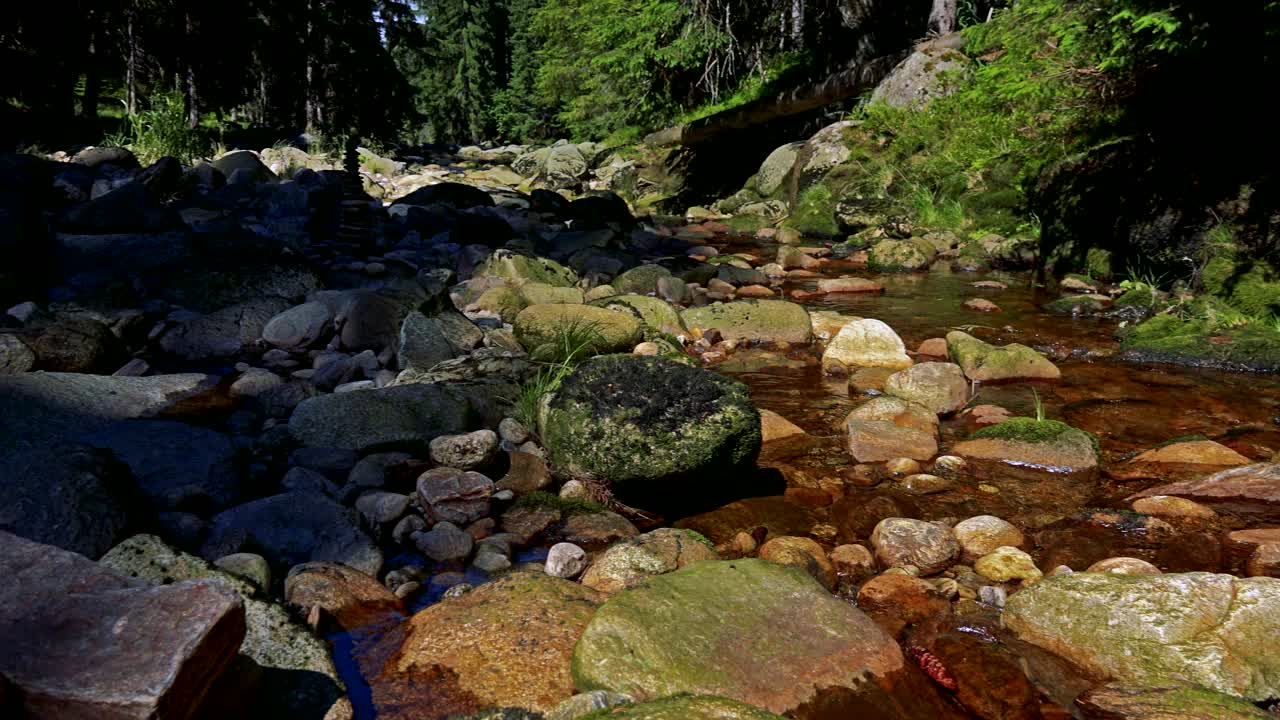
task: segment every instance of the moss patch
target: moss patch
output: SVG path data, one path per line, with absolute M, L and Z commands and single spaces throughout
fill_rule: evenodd
M 1202 276 L 1205 290 L 1215 296 L 1222 298 L 1231 306 L 1250 316 L 1265 317 L 1280 315 L 1280 274 L 1268 263 L 1261 261 L 1249 261 L 1233 259 L 1228 257 L 1220 257 L 1208 262 Z
M 830 188 L 823 184 L 817 184 L 805 190 L 800 194 L 790 217 L 783 224 L 795 229 L 803 235 L 823 237 L 833 237 L 839 234 L 839 227 L 835 218 L 835 208 L 836 200 Z
M 562 518 L 571 516 L 604 512 L 607 508 L 591 500 L 577 498 L 567 499 L 545 491 L 536 491 L 520 497 L 515 504 L 514 508 L 542 508 L 554 510 L 560 513 Z
M 1280 371 L 1280 334 L 1274 326 L 1248 320 L 1232 325 L 1214 317 L 1181 317 L 1172 313 L 1153 317 L 1140 324 L 1121 332 L 1121 348 L 1126 358 L 1139 361 L 1150 361 L 1248 371 Z
M 972 440 L 985 438 L 1009 440 L 1028 443 L 1053 445 L 1079 437 L 1085 437 L 1093 448 L 1096 455 L 1100 457 L 1100 447 L 1097 437 L 1092 434 L 1055 420 L 1041 420 L 1025 417 L 1015 417 L 998 424 L 982 428 L 971 435 Z

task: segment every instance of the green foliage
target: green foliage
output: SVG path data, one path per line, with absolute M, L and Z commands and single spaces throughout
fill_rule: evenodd
M 552 0 L 536 12 L 532 27 L 543 42 L 537 76 L 537 92 L 551 104 L 561 108 L 557 117 L 576 138 L 602 138 L 628 126 L 653 127 L 673 118 L 680 110 L 678 91 L 693 84 L 708 52 L 728 40 L 708 24 L 698 22 L 686 4 L 672 0 Z
M 182 95 L 175 93 L 153 95 L 150 108 L 127 117 L 129 128 L 127 143 L 122 143 L 133 151 L 144 165 L 151 163 L 164 156 L 173 156 L 185 164 L 191 164 L 197 159 L 208 155 L 211 145 L 200 130 L 189 128 Z M 127 136 L 116 135 L 106 140 L 119 145 Z
M 562 517 L 567 517 L 575 515 L 590 514 L 603 512 L 607 509 L 598 503 L 585 499 L 566 499 L 545 491 L 537 491 L 524 495 L 517 500 L 514 507 L 519 508 L 528 508 L 551 509 L 560 512 Z
M 591 356 L 592 348 L 601 344 L 600 330 L 594 323 L 570 322 L 558 327 L 552 342 L 538 348 L 540 366 L 534 377 L 519 386 L 515 397 L 507 399 L 513 406 L 514 417 L 527 428 L 537 432 L 544 403 L 560 386 L 562 382 L 573 370 L 576 365 Z

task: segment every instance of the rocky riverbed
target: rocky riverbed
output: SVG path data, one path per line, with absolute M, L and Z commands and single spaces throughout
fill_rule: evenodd
M 1035 286 L 1026 242 L 992 236 L 977 243 L 926 228 L 882 227 L 849 243 L 811 239 L 785 227 L 746 233 L 725 218 L 644 216 L 609 191 L 636 169 L 591 147 L 566 145 L 369 159 L 362 177 L 370 196 L 353 196 L 325 159 L 286 149 L 234 153 L 191 169 L 165 159 L 143 169 L 127 151 L 95 148 L 71 157 L 8 156 L 0 164 L 0 212 L 21 292 L 0 322 L 0 565 L 8 579 L 0 632 L 0 710 L 39 717 L 488 718 L 1267 718 L 1280 691 L 1280 464 L 1280 382 L 1269 376 L 1152 363 L 1114 338 L 1144 312 L 1122 288 L 1079 276 Z

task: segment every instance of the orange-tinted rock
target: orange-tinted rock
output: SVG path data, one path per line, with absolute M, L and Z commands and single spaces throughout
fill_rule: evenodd
M 406 623 L 399 647 L 391 652 L 381 674 L 372 679 L 373 702 L 384 720 L 436 720 L 467 709 L 469 703 L 479 707 L 522 707 L 544 712 L 575 693 L 570 667 L 573 649 L 603 596 L 587 587 L 540 572 L 513 572 L 458 597 L 450 598 L 417 613 Z M 399 642 L 402 635 L 393 634 L 384 642 Z
M 875 577 L 863 584 L 858 594 L 857 605 L 889 634 L 898 638 L 906 626 L 914 626 L 945 618 L 951 611 L 950 602 L 930 583 L 922 579 L 902 574 L 888 574 Z
M 963 304 L 963 308 L 977 312 L 992 313 L 1001 312 L 1001 308 L 992 301 L 982 298 L 973 298 L 966 300 Z
M 882 284 L 863 278 L 854 278 L 841 278 L 820 280 L 817 285 L 817 292 L 822 293 L 879 293 L 884 291 Z
M 804 434 L 804 430 L 780 415 L 770 410 L 760 409 L 762 436 L 762 442 L 766 443 L 788 437 Z
M 1161 495 L 1172 495 L 1190 499 L 1220 511 L 1224 510 L 1280 522 L 1280 464 L 1260 463 L 1222 471 L 1205 478 L 1171 483 L 1151 488 L 1135 495 L 1131 499 Z
M 1251 577 L 1263 576 L 1268 577 L 1280 577 L 1280 543 L 1268 543 L 1257 546 L 1246 562 L 1246 574 Z
M 944 358 L 948 356 L 946 340 L 943 338 L 931 338 L 922 342 L 917 348 L 916 353 L 933 357 Z
M 836 571 L 822 547 L 811 539 L 793 536 L 784 536 L 770 539 L 759 549 L 759 558 L 770 562 L 797 567 L 803 570 L 829 590 L 835 588 L 836 578 Z
M 1213 441 L 1203 440 L 1174 443 L 1158 448 L 1146 451 L 1133 458 L 1133 463 L 1173 463 L 1230 466 L 1249 464 L 1249 459 L 1225 446 Z

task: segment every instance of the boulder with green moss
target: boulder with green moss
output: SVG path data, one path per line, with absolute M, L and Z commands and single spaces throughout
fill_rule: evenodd
M 904 240 L 886 239 L 873 244 L 868 253 L 868 269 L 877 272 L 913 272 L 927 270 L 936 256 L 936 250 L 932 244 L 919 237 Z
M 804 146 L 802 142 L 795 142 L 777 148 L 768 155 L 761 165 L 759 171 L 754 177 L 754 187 L 750 187 L 764 197 L 774 196 L 782 190 L 785 182 L 790 176 Z
M 953 454 L 971 459 L 994 460 L 1025 467 L 1033 467 L 1061 471 L 1088 470 L 1097 467 L 1099 456 L 1098 439 L 1091 434 L 1058 421 L 1021 417 L 1017 417 L 978 430 L 970 438 L 955 445 L 951 450 Z
M 1157 315 L 1120 333 L 1122 358 L 1140 362 L 1158 362 L 1245 371 L 1280 371 L 1280 332 L 1275 325 L 1245 318 L 1213 301 L 1205 299 L 1193 304 L 1183 315 L 1173 313 Z
M 1198 573 L 1125 575 L 1102 573 L 1077 573 L 1048 577 L 1008 598 L 1002 622 L 1021 639 L 1068 659 L 1094 677 L 1154 686 L 1175 682 L 1189 683 L 1255 701 L 1280 696 L 1280 654 L 1273 651 L 1280 634 L 1280 578 L 1237 578 L 1229 575 Z
M 1223 255 L 1210 260 L 1203 270 L 1201 278 L 1206 292 L 1223 299 L 1231 306 L 1250 316 L 1259 317 L 1280 315 L 1280 273 L 1266 260 L 1246 260 Z
M 661 266 L 649 264 L 650 265 L 641 265 L 626 271 L 614 279 L 611 284 L 618 293 L 625 294 L 649 295 L 657 292 L 657 284 L 660 279 L 673 277 L 671 271 Z
M 1045 304 L 1044 310 L 1055 315 L 1078 317 L 1094 316 L 1104 313 L 1112 304 L 1110 298 L 1096 294 L 1067 295 Z
M 782 714 L 790 713 L 835 687 L 855 692 L 886 684 L 905 669 L 900 647 L 863 612 L 830 594 L 802 570 L 755 559 L 696 563 L 616 594 L 599 608 L 574 650 L 573 673 L 579 690 L 602 689 L 625 693 L 642 701 L 682 693 L 712 694 L 727 697 Z
M 952 360 L 962 368 L 966 377 L 978 382 L 1020 379 L 1058 379 L 1061 373 L 1054 364 L 1038 352 L 1024 345 L 1014 343 L 999 347 L 989 344 L 961 331 L 951 331 L 946 337 L 949 354 Z
M 679 335 L 685 333 L 687 329 L 677 309 L 662 299 L 637 294 L 612 295 L 602 300 L 594 301 L 593 305 L 620 312 L 625 312 L 636 317 L 650 330 L 669 335 Z
M 607 710 L 601 710 L 582 717 L 581 720 L 783 720 L 782 717 L 748 704 L 722 697 L 706 695 L 682 694 L 642 703 L 622 706 Z
M 582 304 L 584 300 L 584 293 L 577 287 L 563 287 L 531 282 L 520 286 L 519 291 L 528 305 L 553 304 Z
M 750 300 L 714 304 L 685 310 L 680 314 L 687 328 L 717 329 L 725 339 L 769 342 L 808 343 L 812 338 L 812 324 L 807 311 L 796 303 L 778 300 Z
M 784 226 L 793 228 L 803 235 L 828 238 L 838 235 L 841 231 L 835 215 L 836 199 L 829 188 L 822 184 L 816 184 L 804 190 L 797 198 L 789 218 L 784 222 Z
M 659 509 L 678 506 L 691 506 L 741 494 L 761 446 L 760 418 L 743 384 L 723 376 L 662 358 L 626 355 L 596 357 L 577 367 L 564 381 L 549 404 L 543 438 L 554 465 L 566 475 L 589 477 L 606 484 L 622 501 L 637 507 Z
M 584 344 L 583 352 L 594 354 L 629 351 L 642 340 L 642 323 L 630 314 L 598 307 L 582 305 L 548 304 L 528 306 L 516 316 L 513 326 L 517 340 L 531 353 L 548 344 L 558 346 Z
M 498 314 L 505 323 L 513 322 L 515 318 L 529 303 L 517 288 L 503 286 L 486 289 L 470 306 L 476 309 Z
M 504 279 L 514 285 L 521 285 L 525 283 L 540 283 L 560 287 L 572 287 L 578 280 L 575 272 L 550 259 L 522 255 L 505 250 L 498 250 L 492 254 L 475 269 L 474 277 L 495 277 Z

